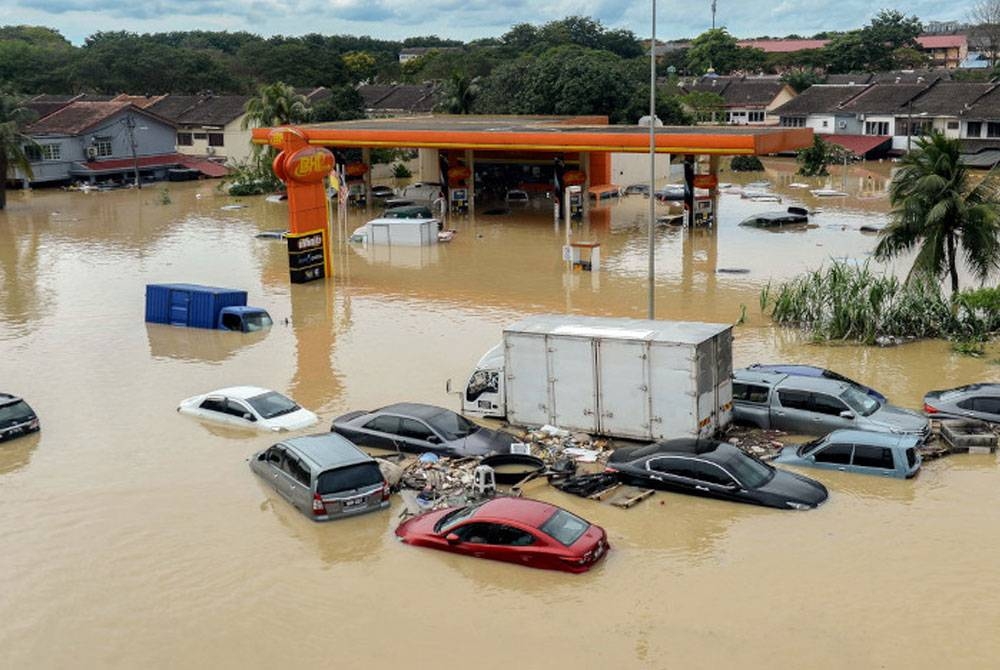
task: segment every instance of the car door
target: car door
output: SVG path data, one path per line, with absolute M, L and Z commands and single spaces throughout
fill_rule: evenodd
M 287 450 L 282 468 L 283 484 L 287 499 L 296 507 L 308 514 L 312 514 L 312 495 L 310 483 L 310 473 L 308 468 L 303 464 L 298 455 Z
M 850 465 L 853 451 L 853 444 L 836 442 L 826 444 L 805 456 L 810 460 L 818 467 L 846 471 Z
M 980 396 L 971 399 L 971 408 L 970 413 L 973 418 L 995 423 L 1000 423 L 1000 397 Z M 959 407 L 963 404 L 959 402 Z
M 537 564 L 540 558 L 536 549 L 539 540 L 531 533 L 511 525 L 499 524 L 493 524 L 490 530 L 488 557 L 492 559 L 518 564 L 533 566 Z
M 776 393 L 777 404 L 772 398 L 771 413 L 771 428 L 799 434 L 815 434 L 816 428 L 809 392 L 792 388 L 779 388 Z
M 400 417 L 387 414 L 381 414 L 366 423 L 359 430 L 351 431 L 348 437 L 359 444 L 370 447 L 391 450 L 402 450 L 402 445 L 398 434 L 400 429 Z
M 810 399 L 811 408 L 814 413 L 812 420 L 815 427 L 810 434 L 823 435 L 838 429 L 847 429 L 855 426 L 855 412 L 844 403 L 840 398 L 824 393 L 812 393 Z M 850 416 L 844 416 L 845 412 Z
M 892 449 L 873 445 L 855 444 L 852 462 L 852 470 L 861 473 L 882 476 L 894 476 L 897 468 Z
M 447 446 L 443 444 L 443 439 L 423 421 L 409 417 L 400 417 L 399 437 L 404 445 L 402 449 L 419 453 L 427 451 L 441 452 L 447 450 Z
M 226 413 L 230 418 L 231 422 L 242 427 L 257 428 L 258 416 L 247 404 L 242 401 L 229 398 L 226 402 Z
M 457 543 L 449 542 L 446 546 L 451 551 L 477 557 L 486 557 L 490 549 L 490 539 L 493 533 L 494 524 L 485 522 L 469 521 L 454 528 L 450 531 L 460 539 Z
M 284 464 L 286 457 L 286 451 L 284 447 L 280 445 L 274 445 L 264 452 L 264 458 L 260 470 L 263 479 L 283 497 L 288 498 L 290 494 L 284 474 Z
M 717 464 L 701 459 L 692 459 L 689 465 L 691 476 L 695 480 L 694 491 L 698 494 L 705 496 L 732 500 L 743 499 L 738 494 L 742 488 L 732 475 Z
M 651 457 L 646 463 L 646 476 L 648 484 L 653 487 L 685 493 L 694 493 L 695 482 L 692 470 L 689 466 L 690 459 L 684 457 L 668 456 Z

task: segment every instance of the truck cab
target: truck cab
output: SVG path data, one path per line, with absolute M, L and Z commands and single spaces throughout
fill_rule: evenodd
M 273 321 L 266 310 L 257 307 L 236 306 L 223 308 L 220 313 L 217 329 L 241 332 L 254 332 L 263 330 L 273 325 Z
M 468 416 L 481 417 L 501 418 L 506 416 L 506 408 L 504 384 L 504 344 L 498 344 L 488 351 L 477 364 L 468 381 L 462 394 L 462 412 Z

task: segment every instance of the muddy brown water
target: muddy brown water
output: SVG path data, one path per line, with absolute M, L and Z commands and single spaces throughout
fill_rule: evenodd
M 285 205 L 219 195 L 212 183 L 168 184 L 169 204 L 161 203 L 161 187 L 105 193 L 13 192 L 0 223 L 0 388 L 26 396 L 42 418 L 43 433 L 0 445 L 0 666 L 5 667 L 412 667 L 721 667 L 995 668 L 1000 620 L 1000 478 L 995 455 L 955 456 L 928 463 L 912 482 L 814 472 L 831 490 L 830 502 L 810 513 L 784 512 L 662 493 L 627 511 L 569 496 L 538 482 L 527 485 L 526 494 L 561 504 L 607 529 L 614 549 L 594 571 L 577 577 L 405 547 L 392 536 L 402 504 L 380 513 L 318 526 L 289 507 L 250 473 L 246 459 L 275 440 L 273 436 L 204 424 L 174 412 L 181 398 L 230 384 L 258 384 L 287 393 L 320 414 L 322 430 L 340 413 L 406 399 L 456 406 L 443 388 L 446 377 L 461 383 L 481 354 L 498 340 L 503 325 L 532 312 L 646 316 L 646 200 L 636 196 L 600 206 L 574 238 L 601 242 L 603 268 L 597 273 L 567 272 L 559 254 L 564 239 L 544 201 L 506 215 L 453 220 L 454 241 L 429 249 L 364 250 L 335 244 L 336 281 L 290 287 L 283 243 L 253 238 L 256 231 L 285 227 Z M 862 223 L 885 221 L 888 163 L 851 168 L 848 198 L 817 200 L 799 188 L 790 162 L 770 161 L 768 175 L 785 203 L 755 203 L 724 194 L 717 232 L 658 230 L 656 304 L 659 318 L 735 322 L 746 305 L 747 323 L 736 328 L 734 362 L 797 361 L 832 367 L 886 392 L 896 403 L 917 408 L 925 390 L 998 377 L 995 345 L 984 360 L 960 357 L 945 342 L 921 342 L 890 349 L 814 345 L 760 316 L 759 289 L 835 257 L 866 259 L 876 239 L 857 230 Z M 155 281 L 183 281 L 242 287 L 277 319 L 271 332 L 250 336 L 145 325 L 142 287 Z M 823 208 L 807 230 L 773 232 L 736 226 L 748 213 L 783 208 L 793 203 Z M 365 212 L 353 212 L 348 230 L 364 222 Z

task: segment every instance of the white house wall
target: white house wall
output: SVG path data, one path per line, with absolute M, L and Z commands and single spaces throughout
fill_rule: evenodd
M 650 159 L 648 154 L 620 153 L 612 153 L 611 158 L 611 181 L 623 187 L 628 185 L 637 183 L 648 184 L 650 175 Z M 656 183 L 669 180 L 671 163 L 669 154 L 657 154 L 655 160 Z

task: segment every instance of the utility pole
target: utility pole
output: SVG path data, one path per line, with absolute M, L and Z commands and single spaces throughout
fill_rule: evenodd
M 711 4 L 712 24 L 712 29 L 714 30 L 716 26 L 716 0 L 712 0 Z
M 135 119 L 130 111 L 124 120 L 125 125 L 128 131 L 131 151 L 133 160 L 134 178 L 134 183 L 137 188 L 141 189 L 141 183 L 140 179 L 137 155 L 135 135 Z

